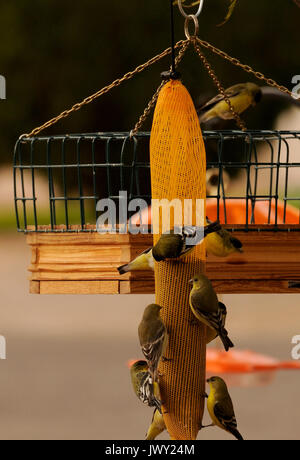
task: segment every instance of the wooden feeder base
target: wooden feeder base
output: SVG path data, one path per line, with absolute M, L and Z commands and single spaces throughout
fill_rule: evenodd
M 116 267 L 127 263 L 148 247 L 152 246 L 152 235 L 107 234 L 103 235 L 96 233 L 29 233 L 26 240 L 32 249 L 32 259 L 29 269 L 31 273 L 30 282 L 30 293 L 35 294 L 154 294 L 154 274 L 150 272 L 137 272 L 120 276 Z M 226 259 L 220 259 L 209 255 L 207 262 L 207 274 L 219 294 L 264 293 L 300 293 L 300 232 L 280 232 L 276 231 L 258 232 L 245 232 L 239 231 L 237 226 L 235 234 L 244 244 L 244 254 L 233 255 Z

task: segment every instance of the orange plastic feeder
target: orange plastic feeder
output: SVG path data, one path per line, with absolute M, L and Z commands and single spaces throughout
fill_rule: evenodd
M 249 201 L 247 206 L 247 200 L 229 198 L 225 200 L 220 200 L 219 207 L 219 218 L 218 215 L 217 199 L 207 199 L 206 211 L 209 218 L 214 221 L 219 219 L 222 224 L 245 224 L 248 220 L 248 224 L 276 225 L 276 204 L 274 200 L 270 204 L 269 201 L 257 201 L 253 209 L 251 201 Z M 283 201 L 278 201 L 277 208 L 277 225 L 286 224 L 296 225 L 299 224 L 299 209 L 287 204 L 285 210 Z M 149 207 L 134 215 L 130 220 L 133 225 L 151 225 L 151 205 Z M 246 213 L 247 207 L 248 207 L 248 219 Z
M 245 387 L 265 385 L 272 383 L 276 375 L 276 372 L 282 370 L 300 370 L 300 362 L 296 361 L 292 361 L 282 362 L 272 357 L 247 350 L 231 350 L 227 353 L 221 350 L 209 348 L 207 351 L 207 376 L 220 375 L 224 376 L 229 386 L 240 386 Z

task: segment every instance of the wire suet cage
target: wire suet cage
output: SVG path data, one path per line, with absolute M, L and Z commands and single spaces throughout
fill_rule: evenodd
M 114 133 L 79 134 L 19 139 L 16 145 L 14 159 L 14 184 L 17 225 L 20 232 L 87 232 L 96 231 L 97 214 L 97 202 L 102 199 L 114 200 L 117 209 L 124 196 L 120 196 L 120 191 L 126 192 L 127 208 L 129 201 L 140 199 L 150 206 L 151 198 L 149 149 L 150 133 L 140 133 L 131 138 L 129 133 Z M 239 224 L 239 231 L 300 231 L 300 192 L 294 180 L 290 185 L 290 177 L 300 170 L 300 161 L 291 160 L 291 151 L 296 152 L 300 146 L 300 132 L 278 131 L 208 131 L 203 133 L 208 158 L 207 169 L 215 171 L 213 188 L 209 188 L 207 197 L 217 219 L 234 231 L 234 224 Z M 38 178 L 48 179 L 48 196 L 41 202 L 38 189 L 39 183 Z M 229 209 L 236 201 L 244 210 L 238 220 L 232 221 Z M 262 202 L 266 211 L 265 221 L 256 218 L 256 210 Z M 224 180 L 224 174 L 229 175 L 236 186 L 228 189 Z M 45 215 L 45 199 L 48 203 L 47 211 Z M 289 206 L 293 206 L 292 214 Z

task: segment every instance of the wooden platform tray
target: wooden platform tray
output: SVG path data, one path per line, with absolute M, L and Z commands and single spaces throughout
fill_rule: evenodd
M 92 233 L 27 233 L 27 241 L 32 249 L 32 258 L 30 266 L 30 292 L 35 294 L 154 294 L 154 276 L 152 272 L 137 272 L 120 276 L 116 267 L 127 263 L 146 248 L 152 246 L 152 235 L 104 234 Z M 269 227 L 267 232 L 252 231 L 248 232 L 240 231 L 239 226 L 235 226 L 235 234 L 244 244 L 244 254 L 236 254 L 224 260 L 209 256 L 207 260 L 207 275 L 212 281 L 218 293 L 300 293 L 300 232 L 294 231 L 297 227 L 290 227 L 290 232 L 274 231 Z

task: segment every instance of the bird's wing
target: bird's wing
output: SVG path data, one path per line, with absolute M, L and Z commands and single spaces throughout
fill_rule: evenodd
M 219 307 L 221 314 L 222 319 L 221 324 L 223 329 L 224 328 L 225 330 L 227 315 L 227 309 L 225 305 L 223 303 L 219 302 Z
M 165 327 L 162 322 L 156 329 L 155 334 L 155 338 L 142 346 L 142 350 L 148 362 L 149 368 L 156 369 L 160 360 L 163 348 L 166 332 Z
M 204 105 L 197 110 L 197 113 L 200 114 L 200 113 L 208 111 L 218 104 L 220 102 L 225 100 L 224 96 L 221 93 L 214 98 L 209 101 Z M 227 89 L 225 92 L 227 96 L 227 97 L 231 98 L 236 96 L 240 94 L 241 89 L 240 85 L 236 85 L 231 88 Z
M 196 227 L 188 226 L 184 227 L 183 232 L 184 242 L 185 242 L 181 255 L 183 255 L 187 253 L 200 243 L 209 233 L 213 233 L 219 231 L 221 227 L 220 226 L 219 222 L 216 222 L 204 227 Z M 194 239 L 193 244 L 186 244 L 186 238 L 190 238 Z
M 182 232 L 182 228 L 177 232 L 178 227 L 176 227 L 169 232 L 163 234 L 156 245 L 154 246 L 152 254 L 154 259 L 158 262 L 171 258 L 181 257 L 182 250 L 184 246 L 184 238 Z
M 201 306 L 202 302 L 202 296 L 195 292 L 190 296 L 191 305 L 198 315 L 203 318 L 206 322 L 210 324 L 211 327 L 217 331 L 219 331 L 222 323 L 222 310 L 218 309 L 217 311 L 210 311 L 202 310 L 200 306 Z
M 152 249 L 152 247 L 151 247 L 147 249 L 140 254 L 140 256 L 143 255 L 148 254 Z
M 231 237 L 230 239 L 231 243 L 234 247 L 234 248 L 238 249 L 242 249 L 243 247 L 243 246 L 242 242 L 238 239 L 234 237 Z
M 193 226 L 185 226 L 182 230 L 182 232 L 183 236 L 187 238 L 187 237 L 192 238 L 190 237 L 195 237 L 197 233 L 197 227 Z M 203 231 L 203 228 L 202 229 Z
M 203 239 L 204 235 L 203 229 L 202 232 L 197 231 L 197 228 L 192 226 L 187 226 L 182 229 L 183 242 L 183 246 L 181 252 L 181 256 L 184 255 L 190 251 Z M 186 244 L 186 239 L 189 238 L 195 239 L 194 244 Z M 203 236 L 199 236 L 201 235 L 201 233 L 203 234 Z
M 226 402 L 222 404 L 219 402 L 217 402 L 214 407 L 214 413 L 216 417 L 223 426 L 228 430 L 237 428 L 237 423 L 232 404 L 232 402 L 228 400 L 229 401 L 224 401 Z
M 212 327 L 217 331 L 220 331 L 222 322 L 222 318 L 220 314 L 220 312 L 216 313 L 202 311 L 198 313 L 202 316 L 204 320 L 206 320 L 210 325 Z
M 159 411 L 161 414 L 161 402 L 159 398 L 155 393 L 155 389 L 152 377 L 150 373 L 148 372 L 142 372 L 140 378 L 139 395 L 139 399 L 145 404 L 146 404 L 150 407 L 156 407 Z

